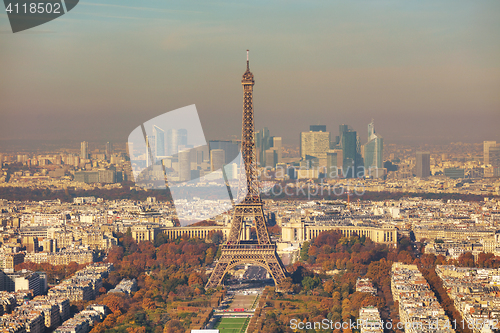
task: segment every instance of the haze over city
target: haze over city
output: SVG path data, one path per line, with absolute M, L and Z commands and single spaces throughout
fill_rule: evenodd
M 0 69 L 3 79 L 0 85 L 1 106 L 0 139 L 5 148 L 13 140 L 75 140 L 124 142 L 132 129 L 155 116 L 191 104 L 196 104 L 207 139 L 239 139 L 241 132 L 241 74 L 244 69 L 245 50 L 250 48 L 250 67 L 256 78 L 255 95 L 256 128 L 268 127 L 274 134 L 283 137 L 284 144 L 298 145 L 300 132 L 307 131 L 309 124 L 325 124 L 330 132 L 337 134 L 339 124 L 349 124 L 360 133 L 362 143 L 366 141 L 366 126 L 373 118 L 386 143 L 404 144 L 499 141 L 500 92 L 500 5 L 497 1 L 469 2 L 462 1 L 378 2 L 365 1 L 265 2 L 208 2 L 183 3 L 152 1 L 140 6 L 131 1 L 80 2 L 75 9 L 63 17 L 25 32 L 12 34 L 5 13 L 0 13 Z
M 336 332 L 383 333 L 393 332 L 500 333 L 500 183 L 500 1 L 261 1 L 244 2 L 93 0 L 4 0 L 7 14 L 0 13 L 0 245 L 0 332 L 16 333 L 255 333 Z M 48 22 L 56 5 L 65 7 L 63 15 Z M 29 8 L 30 13 L 12 13 L 13 8 Z

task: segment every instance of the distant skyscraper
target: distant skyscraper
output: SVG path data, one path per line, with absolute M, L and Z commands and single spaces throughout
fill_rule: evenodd
M 273 144 L 272 146 L 276 153 L 276 163 L 282 163 L 282 138 L 280 137 L 273 137 Z
M 188 144 L 188 134 L 186 129 L 179 129 L 178 132 L 178 146 L 183 148 L 187 148 Z
M 489 149 L 490 147 L 494 147 L 497 145 L 496 141 L 484 141 L 483 144 L 483 152 L 484 164 L 486 165 L 491 164 L 490 162 L 489 153 Z
M 320 160 L 320 165 L 326 165 L 326 155 L 330 148 L 330 133 L 325 131 L 310 131 L 308 132 L 301 132 L 300 139 L 300 152 L 302 160 L 306 160 L 308 156 L 314 157 Z M 326 131 L 326 126 L 317 125 L 313 125 L 315 129 L 325 129 Z
M 327 153 L 326 174 L 327 179 L 328 178 L 335 178 L 340 175 L 339 174 L 339 170 L 342 168 L 343 160 L 342 150 L 338 149 L 335 150 L 331 150 L 331 151 Z
M 368 126 L 368 142 L 364 146 L 364 164 L 366 169 L 369 169 L 370 167 L 383 168 L 383 138 L 375 133 L 374 122 L 372 121 Z
M 255 137 L 256 153 L 259 165 L 263 167 L 266 165 L 266 150 L 268 150 L 272 145 L 272 138 L 267 127 L 265 127 L 261 130 L 255 132 Z
M 187 181 L 191 180 L 191 168 L 190 151 L 186 150 L 184 151 L 179 152 L 178 156 L 179 168 L 179 181 Z
M 80 158 L 84 159 L 88 159 L 89 155 L 88 150 L 88 142 L 84 141 L 82 142 L 81 143 L 81 151 Z
M 497 146 L 489 147 L 488 153 L 489 151 L 489 164 L 493 166 L 495 168 L 500 168 L 500 145 L 495 145 Z
M 428 152 L 417 152 L 416 155 L 416 177 L 422 178 L 426 178 L 430 176 L 430 153 Z
M 344 133 L 349 131 L 349 129 L 348 125 L 342 124 L 340 125 L 339 126 L 339 135 L 337 136 L 331 141 L 330 146 L 331 149 L 342 149 L 342 141 L 343 135 Z
M 269 167 L 274 168 L 277 162 L 277 154 L 275 150 L 273 149 L 267 149 L 265 153 L 265 159 L 266 163 L 265 167 Z
M 486 167 L 484 169 L 484 177 L 500 177 L 500 145 L 495 141 L 484 141 L 483 145 L 484 157 L 484 163 Z
M 177 154 L 178 153 L 179 139 L 178 130 L 176 129 L 169 129 L 168 131 L 167 129 L 166 141 L 165 146 L 166 144 L 166 156 L 172 156 Z
M 210 160 L 209 147 L 205 146 L 200 146 L 190 150 L 192 155 L 191 156 L 191 160 L 192 162 L 196 162 L 198 165 L 204 162 L 208 162 L 209 164 Z
M 147 150 L 148 151 L 146 155 L 146 166 L 149 167 L 150 165 L 154 165 L 156 161 L 156 156 L 154 152 L 156 151 L 155 146 L 155 136 L 151 135 L 152 136 L 146 136 L 146 140 Z
M 155 125 L 153 125 L 154 149 L 155 148 L 154 152 L 152 151 L 155 157 L 162 156 L 166 156 L 165 151 L 165 133 L 162 129 Z
M 264 167 L 273 165 L 273 166 L 277 163 L 280 163 L 282 158 L 282 138 L 278 137 L 270 136 L 270 133 L 267 127 L 265 127 L 261 130 L 255 132 L 255 142 L 257 161 L 259 166 Z M 266 160 L 266 156 L 273 156 L 275 156 L 270 153 L 266 151 L 270 150 L 270 149 L 275 151 L 277 162 L 272 165 L 275 158 L 273 157 L 273 161 L 270 162 Z
M 357 149 L 357 133 L 354 131 L 347 131 L 349 132 L 344 132 L 342 136 L 342 147 L 344 160 L 346 159 L 350 159 L 354 161 L 356 159 Z
M 226 175 L 226 176 L 228 180 L 232 180 L 237 179 L 238 173 L 238 167 L 236 163 L 233 163 L 226 165 L 224 168 Z
M 223 149 L 214 149 L 210 151 L 211 165 L 211 171 L 215 171 L 222 168 L 224 164 L 225 160 L 225 154 Z
M 326 132 L 326 125 L 310 125 L 310 131 L 315 132 Z
M 224 163 L 227 164 L 231 163 L 238 155 L 240 151 L 240 144 L 238 141 L 232 140 L 212 140 L 209 142 L 209 146 L 210 150 L 216 149 L 220 149 L 224 150 L 225 155 L 225 159 Z
M 348 125 L 344 124 L 340 124 L 342 125 L 339 125 L 339 144 L 342 145 L 342 141 L 343 135 L 344 133 L 349 131 L 349 129 Z
M 359 138 L 356 131 L 354 131 L 344 124 L 339 126 L 340 138 L 339 146 L 342 150 L 343 158 L 343 173 L 346 178 L 354 178 L 362 175 L 362 166 L 364 165 L 363 160 L 360 153 L 360 145 Z
M 112 153 L 113 147 L 111 143 L 109 142 L 107 142 L 105 146 L 105 152 L 106 158 L 108 158 L 109 159 Z
M 355 164 L 357 153 L 357 133 L 354 131 L 348 131 L 341 133 L 341 144 L 343 155 L 343 166 L 344 174 L 346 178 L 354 178 L 356 174 L 356 164 Z

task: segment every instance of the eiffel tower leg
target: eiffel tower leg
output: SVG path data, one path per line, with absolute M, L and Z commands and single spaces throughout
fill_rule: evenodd
M 220 285 L 225 275 L 228 268 L 229 263 L 231 262 L 232 256 L 226 255 L 228 254 L 225 254 L 221 255 L 220 259 L 217 263 L 215 268 L 210 277 L 206 285 L 205 289 L 213 288 L 213 289 L 217 288 L 218 285 Z
M 271 276 L 275 282 L 276 286 L 280 283 L 285 279 L 285 270 L 281 261 L 275 251 L 274 256 L 268 256 L 266 259 L 266 263 L 268 267 L 268 272 L 270 272 Z

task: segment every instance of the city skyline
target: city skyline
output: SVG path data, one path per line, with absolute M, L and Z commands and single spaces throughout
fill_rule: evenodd
M 184 4 L 154 4 L 149 7 L 136 7 L 132 2 L 108 3 L 83 2 L 63 18 L 18 34 L 9 34 L 6 14 L 0 14 L 0 40 L 4 46 L 0 51 L 0 69 L 7 79 L 0 84 L 2 122 L 0 126 L 0 144 L 10 144 L 4 140 L 73 140 L 124 142 L 131 129 L 145 120 L 186 105 L 196 103 L 207 140 L 238 139 L 240 122 L 239 87 L 233 83 L 240 77 L 240 63 L 246 49 L 250 49 L 254 72 L 259 82 L 256 87 L 256 128 L 267 127 L 287 144 L 297 141 L 295 134 L 305 130 L 311 124 L 326 124 L 329 132 L 340 124 L 349 124 L 360 133 L 361 142 L 366 142 L 365 132 L 360 130 L 373 118 L 386 143 L 403 144 L 500 141 L 496 125 L 500 120 L 500 100 L 497 93 L 500 87 L 500 50 L 498 40 L 500 6 L 496 1 L 473 4 L 462 2 L 404 4 L 388 1 L 388 7 L 367 2 L 329 3 L 250 4 L 246 3 L 217 4 L 199 3 L 195 11 Z M 261 22 L 252 29 L 247 29 L 247 22 Z
M 254 78 L 247 58 L 246 70 L 242 78 L 243 93 L 242 142 L 205 140 L 195 104 L 148 120 L 131 132 L 127 145 L 130 159 L 108 141 L 90 153 L 88 141 L 81 142 L 79 156 L 67 151 L 54 154 L 0 154 L 0 218 L 3 230 L 0 251 L 0 296 L 4 305 L 0 323 L 14 333 L 41 333 L 54 330 L 59 333 L 124 331 L 177 333 L 216 328 L 238 332 L 274 332 L 316 325 L 311 323 L 329 322 L 331 329 L 366 320 L 360 330 L 364 333 L 368 323 L 377 323 L 373 333 L 394 328 L 392 318 L 398 329 L 433 324 L 445 327 L 441 332 L 455 332 L 449 324 L 487 318 L 481 332 L 498 328 L 499 296 L 494 287 L 500 282 L 500 174 L 500 143 L 485 140 L 481 150 L 475 145 L 459 144 L 437 153 L 387 146 L 390 161 L 382 168 L 383 138 L 375 130 L 374 119 L 368 126 L 366 145 L 354 127 L 340 123 L 337 136 L 332 136 L 325 125 L 309 125 L 309 132 L 301 132 L 300 158 L 287 158 L 282 162 L 282 137 L 273 136 L 267 127 L 255 132 L 253 101 Z M 240 171 L 236 163 L 225 165 L 231 153 L 241 151 Z M 257 166 L 257 152 L 266 159 Z M 482 159 L 473 154 L 483 151 Z

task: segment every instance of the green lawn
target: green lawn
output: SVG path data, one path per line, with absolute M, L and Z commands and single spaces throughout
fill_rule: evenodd
M 245 330 L 250 318 L 222 318 L 217 324 L 215 328 L 215 329 L 219 329 L 219 333 L 244 333 Z

